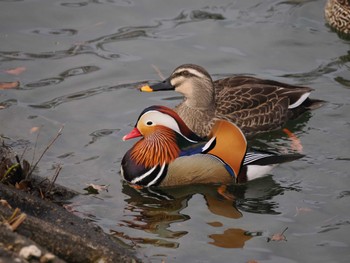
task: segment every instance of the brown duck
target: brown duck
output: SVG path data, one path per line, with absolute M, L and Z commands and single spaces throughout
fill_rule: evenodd
M 141 87 L 141 91 L 174 90 L 184 95 L 184 100 L 174 109 L 188 126 L 192 130 L 197 134 L 203 137 L 208 135 L 216 119 L 225 119 L 233 122 L 248 136 L 281 128 L 289 119 L 295 118 L 307 110 L 315 109 L 322 105 L 322 101 L 308 98 L 313 89 L 308 87 L 296 86 L 269 80 L 261 79 L 249 76 L 237 76 L 229 77 L 213 81 L 208 72 L 200 66 L 192 64 L 185 64 L 176 68 L 170 76 L 164 81 L 154 85 Z
M 334 29 L 340 33 L 347 34 L 345 35 L 350 35 L 350 0 L 328 0 L 325 7 L 325 18 L 328 24 Z

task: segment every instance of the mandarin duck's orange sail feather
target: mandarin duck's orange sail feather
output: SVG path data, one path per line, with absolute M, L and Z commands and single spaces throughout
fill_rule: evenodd
M 218 120 L 215 124 L 209 137 L 211 138 L 214 137 L 216 138 L 216 144 L 214 148 L 207 153 L 217 156 L 232 168 L 235 173 L 236 177 L 239 173 L 240 169 L 245 156 L 247 147 L 247 142 L 242 132 L 237 126 L 232 123 L 222 120 Z

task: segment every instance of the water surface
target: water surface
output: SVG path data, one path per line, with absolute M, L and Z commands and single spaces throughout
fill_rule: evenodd
M 19 88 L 0 90 L 0 132 L 20 154 L 27 147 L 25 157 L 31 161 L 35 148 L 36 158 L 64 124 L 63 134 L 41 161 L 38 174 L 50 177 L 58 164 L 64 165 L 57 182 L 80 192 L 90 183 L 108 185 L 109 191 L 96 196 L 83 196 L 71 201 L 76 213 L 95 222 L 107 232 L 117 236 L 137 251 L 144 262 L 247 262 L 253 260 L 260 262 L 348 262 L 349 254 L 350 214 L 349 210 L 350 186 L 349 168 L 350 152 L 349 120 L 350 116 L 349 90 L 350 86 L 350 42 L 340 38 L 325 25 L 323 14 L 324 1 L 302 1 L 252 0 L 184 1 L 84 0 L 80 1 L 9 0 L 0 2 L 0 82 L 19 82 Z M 154 65 L 166 76 L 178 65 L 191 62 L 204 66 L 215 78 L 236 74 L 247 74 L 314 88 L 313 97 L 328 101 L 323 107 L 287 125 L 302 141 L 305 158 L 277 167 L 268 177 L 243 185 L 228 188 L 233 200 L 228 200 L 217 194 L 217 186 L 199 186 L 157 191 L 137 191 L 122 182 L 119 172 L 121 158 L 134 142 L 122 142 L 121 137 L 131 129 L 139 113 L 146 107 L 153 104 L 173 106 L 180 102 L 179 95 L 172 92 L 147 94 L 138 92 L 137 87 L 145 82 L 161 80 Z M 290 149 L 290 141 L 281 131 L 258 138 L 251 143 L 256 146 L 283 151 Z M 275 234 L 287 228 L 284 241 L 267 241 Z M 6 71 L 20 67 L 26 69 L 17 76 Z M 31 133 L 32 127 L 41 127 L 36 148 L 37 133 Z

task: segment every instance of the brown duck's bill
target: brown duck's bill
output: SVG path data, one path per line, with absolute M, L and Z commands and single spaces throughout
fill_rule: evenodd
M 142 86 L 140 89 L 140 91 L 145 92 L 162 91 L 163 90 L 173 90 L 175 89 L 171 84 L 169 79 L 165 79 L 165 80 L 156 84 L 150 86 L 148 85 Z

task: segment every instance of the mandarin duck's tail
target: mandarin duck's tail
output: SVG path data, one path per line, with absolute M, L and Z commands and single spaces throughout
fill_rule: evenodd
M 281 154 L 264 151 L 251 151 L 246 153 L 241 170 L 237 178 L 236 183 L 244 183 L 248 181 L 262 177 L 267 175 L 276 165 L 296 160 L 305 156 L 299 153 L 285 154 Z

